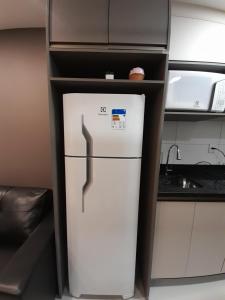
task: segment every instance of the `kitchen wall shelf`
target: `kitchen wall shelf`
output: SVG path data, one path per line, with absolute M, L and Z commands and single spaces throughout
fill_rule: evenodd
M 223 63 L 219 63 L 201 62 L 181 61 L 169 61 L 169 70 L 182 70 L 197 71 L 214 72 L 221 73 L 225 73 L 225 64 Z
M 172 112 L 166 111 L 164 114 L 164 120 L 167 121 L 195 121 L 214 120 L 225 120 L 225 113 L 221 113 L 205 112 Z
M 50 80 L 53 85 L 62 92 L 89 92 L 112 93 L 135 93 L 142 94 L 140 93 L 149 94 L 158 90 L 163 89 L 164 85 L 164 81 L 159 81 L 161 80 L 156 81 L 146 80 L 141 81 L 121 80 L 92 79 L 82 78 L 69 78 L 55 77 L 51 77 Z
M 169 51 L 163 47 L 157 46 L 145 46 L 137 45 L 134 47 L 129 46 L 131 45 L 122 45 L 114 44 L 116 45 L 110 44 L 111 45 L 103 44 L 80 44 L 58 43 L 54 44 L 54 43 L 49 46 L 49 50 L 50 52 L 57 51 L 61 51 L 63 50 L 72 52 L 81 50 L 83 51 L 84 50 L 96 52 L 96 50 L 100 50 L 106 51 L 104 50 L 111 51 L 124 51 L 124 50 L 131 53 L 148 53 L 155 52 L 165 54 L 169 54 Z
M 154 51 L 120 50 L 89 49 L 53 48 L 51 46 L 50 50 L 51 58 L 50 56 L 51 70 L 51 76 L 59 77 L 78 78 L 98 78 L 100 79 L 105 77 L 106 72 L 113 72 L 116 79 L 128 79 L 129 73 L 132 68 L 139 66 L 145 70 L 145 80 L 164 80 L 165 76 L 164 72 L 166 65 L 166 60 L 167 54 L 162 52 Z
M 67 44 L 58 44 L 49 46 L 49 52 L 70 52 L 74 53 L 79 52 L 91 52 L 95 54 L 98 52 L 107 53 L 105 52 L 112 53 L 123 53 L 125 49 L 125 51 L 129 54 L 131 53 L 136 54 L 162 54 L 167 55 L 169 51 L 165 49 L 160 47 L 147 47 L 145 46 L 132 48 L 134 47 L 127 45 L 128 46 L 116 45 L 107 45 L 109 46 L 103 45 L 84 45 L 86 44 L 79 45 L 73 44 L 69 44 L 65 43 Z

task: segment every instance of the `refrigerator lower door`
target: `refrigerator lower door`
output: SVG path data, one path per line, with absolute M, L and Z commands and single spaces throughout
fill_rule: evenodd
M 89 177 L 90 182 L 83 198 L 84 187 L 86 180 L 86 159 L 66 157 L 65 161 L 66 175 L 67 215 L 68 247 L 69 285 L 71 295 L 77 297 L 84 295 L 96 295 L 121 296 L 125 298 L 133 297 L 134 289 L 136 250 L 139 195 L 139 191 L 141 159 L 122 159 L 92 158 L 91 167 L 91 173 Z

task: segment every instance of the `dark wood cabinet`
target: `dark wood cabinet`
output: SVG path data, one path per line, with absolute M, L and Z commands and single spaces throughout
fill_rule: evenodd
M 151 280 L 151 267 L 153 247 L 154 225 L 158 188 L 158 181 L 160 166 L 160 153 L 161 133 L 164 116 L 164 108 L 168 62 L 167 40 L 168 14 L 168 0 L 138 0 L 48 0 L 48 23 L 46 28 L 47 38 L 49 98 L 49 105 L 52 148 L 52 170 L 55 225 L 56 255 L 59 297 L 63 296 L 64 288 L 68 285 L 67 254 L 66 209 L 64 151 L 63 122 L 63 115 L 62 98 L 64 93 L 78 93 L 145 94 L 146 98 L 145 107 L 145 120 L 143 138 L 143 149 L 142 162 L 139 217 L 137 267 L 138 283 L 140 281 L 144 288 L 144 296 L 148 299 Z M 129 70 L 137 65 L 145 69 L 145 81 L 133 81 L 128 79 Z M 105 80 L 105 74 L 108 70 L 115 73 L 115 80 Z M 154 45 L 163 47 L 152 49 Z
M 168 35 L 168 31 L 169 5 L 168 0 L 121 0 L 110 0 L 109 19 L 109 43 L 116 44 L 131 44 L 154 45 L 167 45 Z
M 55 43 L 98 43 L 108 43 L 108 14 L 109 0 L 51 0 L 50 17 L 50 42 Z
M 51 0 L 50 15 L 50 43 L 66 43 L 89 44 L 114 44 L 150 46 L 162 46 L 166 48 L 168 40 L 169 4 L 169 0 L 105 0 Z

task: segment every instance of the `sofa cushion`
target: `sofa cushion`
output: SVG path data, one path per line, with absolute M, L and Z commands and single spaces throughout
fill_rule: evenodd
M 9 245 L 1 244 L 0 249 L 0 274 L 3 268 L 7 265 L 10 260 L 16 252 L 18 250 L 18 246 L 14 245 Z
M 42 188 L 6 187 L 0 187 L 0 240 L 9 243 L 18 244 L 22 243 L 30 234 L 40 222 L 44 215 L 48 209 L 50 201 L 51 195 L 50 191 L 46 189 Z

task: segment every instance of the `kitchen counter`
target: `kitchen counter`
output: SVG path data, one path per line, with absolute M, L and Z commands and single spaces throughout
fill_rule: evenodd
M 169 199 L 170 198 L 174 200 L 174 197 L 178 197 L 181 201 L 191 201 L 190 198 L 195 198 L 197 197 L 199 201 L 212 201 L 213 198 L 215 202 L 216 201 L 225 201 L 225 166 L 198 165 L 171 165 L 168 167 L 174 171 L 169 172 L 167 176 L 165 174 L 165 165 L 161 165 L 160 174 L 159 185 L 158 200 L 165 201 L 165 197 Z M 185 181 L 191 181 L 191 186 L 187 188 L 182 188 L 183 182 L 183 178 L 185 178 Z

